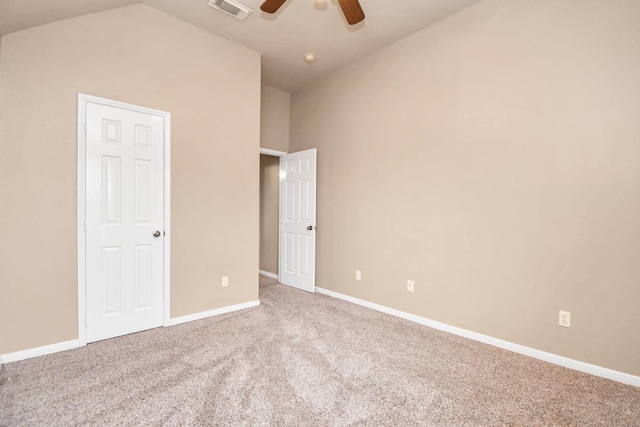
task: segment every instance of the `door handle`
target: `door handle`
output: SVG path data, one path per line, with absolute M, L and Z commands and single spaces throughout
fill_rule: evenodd
M 154 237 L 157 238 L 161 236 L 161 232 L 158 230 L 156 230 L 153 234 Z
M 312 227 L 311 225 L 307 227 L 307 230 L 312 231 L 313 229 L 313 225 Z

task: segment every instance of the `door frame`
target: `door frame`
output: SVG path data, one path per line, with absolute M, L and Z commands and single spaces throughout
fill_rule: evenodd
M 169 112 L 149 108 L 80 93 L 78 93 L 77 148 L 77 251 L 78 293 L 78 342 L 81 346 L 87 344 L 86 305 L 86 238 L 85 234 L 86 212 L 86 117 L 87 103 L 94 103 L 106 106 L 159 116 L 163 118 L 164 145 L 163 150 L 164 159 L 163 163 L 164 191 L 163 211 L 164 219 L 163 260 L 163 326 L 170 326 L 170 261 L 171 223 L 170 219 L 171 195 L 170 187 L 171 179 L 171 116 Z

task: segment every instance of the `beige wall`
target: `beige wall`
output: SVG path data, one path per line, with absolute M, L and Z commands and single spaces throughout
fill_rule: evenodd
M 638 339 L 640 288 L 640 68 L 640 3 L 634 0 L 532 1 L 487 0 L 434 26 L 406 38 L 292 95 L 290 151 L 318 147 L 318 231 L 317 285 L 332 290 L 526 346 L 640 376 L 640 343 Z M 572 328 L 558 328 L 558 310 L 572 311 Z M 415 294 L 406 292 L 406 280 L 415 280 Z M 354 281 L 354 270 L 363 270 L 363 281 Z
M 141 4 L 26 30 L 3 36 L 0 60 L 0 142 L 0 263 L 0 353 L 7 353 L 77 338 L 76 159 L 77 96 L 79 92 L 168 111 L 172 114 L 172 206 L 171 317 L 175 317 L 258 299 L 257 275 L 258 259 L 258 156 L 260 132 L 260 54 L 238 46 Z M 230 276 L 230 288 L 220 288 L 221 276 Z
M 279 200 L 279 159 L 275 157 L 260 155 L 260 241 L 259 260 L 260 270 L 276 274 L 278 273 L 278 252 Z M 261 94 L 261 118 L 260 147 L 285 152 L 289 152 L 289 137 L 290 93 L 263 84 Z
M 288 152 L 289 146 L 289 125 L 290 103 L 290 94 L 283 91 L 267 85 L 262 85 L 261 98 L 261 116 L 260 147 L 284 152 Z
M 274 156 L 262 155 L 260 157 L 260 241 L 259 262 L 260 270 L 276 274 L 278 273 L 279 205 L 279 158 Z

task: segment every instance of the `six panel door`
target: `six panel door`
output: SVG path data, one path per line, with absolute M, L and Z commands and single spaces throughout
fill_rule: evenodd
M 316 193 L 316 148 L 286 155 L 280 158 L 280 255 L 279 277 L 281 283 L 311 292 L 315 292 Z
M 86 112 L 86 231 L 87 341 L 91 342 L 161 326 L 163 321 L 163 232 L 164 118 L 151 114 L 88 102 Z

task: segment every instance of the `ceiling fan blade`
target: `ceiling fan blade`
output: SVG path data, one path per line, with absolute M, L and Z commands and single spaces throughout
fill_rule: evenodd
M 364 12 L 358 0 L 338 0 L 347 21 L 350 25 L 353 25 L 364 20 L 365 16 Z
M 267 13 L 274 13 L 284 4 L 286 0 L 266 0 L 260 7 L 261 10 Z

